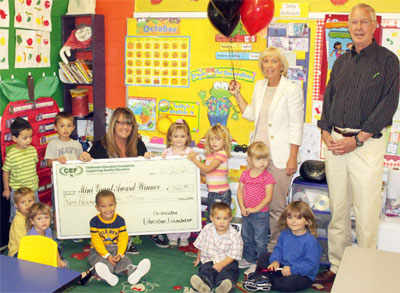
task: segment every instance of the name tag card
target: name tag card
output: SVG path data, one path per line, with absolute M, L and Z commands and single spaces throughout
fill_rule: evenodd
M 115 194 L 117 203 L 116 212 L 125 219 L 129 235 L 142 235 L 181 232 L 197 231 L 201 230 L 200 174 L 198 169 L 192 162 L 185 158 L 172 157 L 167 159 L 157 158 L 152 159 L 134 158 L 93 160 L 87 163 L 72 161 L 62 165 L 56 161 L 53 165 L 53 173 L 57 234 L 59 239 L 88 238 L 90 234 L 89 222 L 98 212 L 95 207 L 95 196 L 101 190 L 110 190 Z

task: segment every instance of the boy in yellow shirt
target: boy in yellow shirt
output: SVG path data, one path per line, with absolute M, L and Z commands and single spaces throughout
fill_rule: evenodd
M 26 217 L 28 213 L 29 209 L 35 202 L 35 194 L 33 190 L 29 188 L 25 187 L 21 187 L 14 192 L 13 197 L 14 203 L 16 210 L 16 214 L 12 222 L 9 234 L 8 255 L 12 257 L 16 257 L 18 252 L 19 248 L 20 239 L 25 236 L 27 232 Z
M 128 278 L 128 282 L 133 285 L 137 283 L 150 269 L 151 264 L 149 259 L 144 259 L 136 266 L 132 265 L 131 260 L 125 254 L 128 242 L 128 236 L 125 221 L 122 217 L 115 213 L 116 207 L 116 201 L 114 193 L 105 189 L 96 194 L 96 208 L 99 214 L 92 218 L 90 222 L 90 230 L 92 243 L 93 247 L 90 252 L 87 259 L 90 265 L 95 267 L 95 271 L 97 275 L 111 286 L 116 286 L 119 280 L 116 274 L 126 274 Z

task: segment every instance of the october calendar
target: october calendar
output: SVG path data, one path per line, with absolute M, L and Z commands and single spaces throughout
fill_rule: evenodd
M 125 85 L 146 86 L 181 87 L 189 87 L 190 45 L 190 37 L 140 37 L 130 36 L 126 38 L 126 53 L 125 58 L 126 62 L 125 81 Z

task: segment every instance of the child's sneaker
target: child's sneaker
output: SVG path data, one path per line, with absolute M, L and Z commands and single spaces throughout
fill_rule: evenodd
M 248 268 L 255 263 L 251 263 L 247 261 L 247 260 L 243 258 L 243 259 L 240 260 L 238 264 L 238 267 L 242 269 L 244 268 Z
M 189 246 L 189 241 L 186 239 L 181 239 L 179 245 L 179 247 L 185 247 Z
M 134 271 L 128 276 L 128 282 L 132 285 L 134 285 L 138 283 L 142 277 L 148 273 L 150 269 L 151 265 L 151 263 L 149 259 L 145 258 L 146 259 L 141 260 Z
M 243 287 L 248 291 L 253 292 L 258 291 L 262 291 L 266 292 L 271 290 L 271 286 L 272 286 L 268 277 L 268 276 L 261 274 L 254 274 L 254 272 L 251 276 L 251 279 L 247 280 L 248 281 L 243 281 Z
M 178 246 L 178 241 L 174 239 L 173 240 L 169 240 L 169 246 L 172 248 L 174 248 Z
M 215 289 L 215 293 L 227 293 L 231 291 L 232 287 L 232 282 L 228 279 L 224 279 Z
M 132 236 L 129 240 L 126 252 L 128 254 L 135 255 L 139 254 L 139 250 L 137 249 L 133 243 L 132 238 Z
M 152 240 L 157 247 L 163 248 L 167 248 L 169 247 L 169 243 L 165 236 L 163 234 L 159 234 L 155 236 L 150 235 L 146 236 L 151 240 Z
M 106 264 L 99 262 L 97 264 L 96 262 L 95 269 L 96 273 L 100 278 L 104 280 L 111 286 L 116 286 L 119 280 L 117 276 L 111 273 L 109 269 Z
M 248 279 L 250 274 L 255 272 L 257 267 L 257 265 L 256 264 L 252 264 L 244 273 L 244 274 L 246 278 L 247 279 Z
M 199 292 L 204 293 L 208 293 L 212 292 L 210 287 L 197 275 L 193 275 L 190 280 L 191 286 L 196 290 Z

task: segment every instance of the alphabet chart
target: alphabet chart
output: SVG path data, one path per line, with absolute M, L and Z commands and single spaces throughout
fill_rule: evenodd
M 190 36 L 176 37 L 146 37 L 126 36 L 125 75 L 125 85 L 146 86 L 179 87 L 189 87 L 190 45 Z

